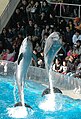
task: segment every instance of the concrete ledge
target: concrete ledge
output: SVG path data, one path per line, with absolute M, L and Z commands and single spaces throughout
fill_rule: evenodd
M 65 95 L 66 95 L 74 99 L 81 99 L 81 94 L 76 93 L 72 90 L 62 90 L 64 96 Z

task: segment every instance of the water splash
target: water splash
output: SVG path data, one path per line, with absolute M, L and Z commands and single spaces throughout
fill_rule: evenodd
M 16 81 L 15 79 L 14 86 L 13 94 L 14 96 L 14 102 L 16 103 L 17 102 L 16 95 L 16 89 L 17 83 L 16 85 Z
M 51 72 L 51 68 L 49 71 L 49 82 L 50 90 L 50 94 L 46 95 L 46 97 L 44 101 L 45 102 L 42 102 L 39 106 L 39 108 L 44 110 L 47 111 L 54 111 L 55 109 L 55 102 L 56 104 L 55 99 L 55 95 L 53 89 L 52 77 Z
M 7 109 L 8 113 L 8 116 L 14 118 L 20 118 L 18 119 L 22 118 L 26 118 L 28 116 L 28 112 L 26 108 L 27 107 L 19 106 L 17 107 L 13 108 L 15 107 L 9 108 Z
M 47 94 L 44 101 L 39 104 L 39 108 L 45 111 L 55 111 L 55 96 L 50 94 Z
M 49 74 L 49 81 L 50 91 L 51 95 L 53 95 L 52 97 L 54 97 L 53 84 L 52 81 L 51 69 L 50 67 Z
M 24 104 L 24 93 L 23 84 L 22 86 L 21 95 L 22 101 L 21 99 L 22 106 L 26 106 Z M 22 83 L 24 83 L 23 80 Z

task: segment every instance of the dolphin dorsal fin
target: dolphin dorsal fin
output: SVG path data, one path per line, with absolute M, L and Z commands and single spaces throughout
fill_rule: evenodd
M 23 53 L 22 52 L 19 56 L 18 61 L 18 66 L 23 57 Z

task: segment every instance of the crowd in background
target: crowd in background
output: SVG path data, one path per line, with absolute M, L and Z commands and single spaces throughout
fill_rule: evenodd
M 47 3 L 48 2 L 44 0 L 40 1 L 41 0 L 36 1 L 30 0 L 32 1 L 25 0 L 21 0 L 20 4 L 19 4 L 11 18 L 7 26 L 8 27 L 3 28 L 2 32 L 0 35 L 0 59 L 2 60 L 6 60 L 15 62 L 17 59 L 19 51 L 19 49 L 23 40 L 26 36 L 32 41 L 33 47 L 33 52 L 32 63 L 31 65 L 43 68 L 45 67 L 44 60 L 44 48 L 47 37 L 53 32 L 56 31 L 60 32 L 62 39 L 63 45 L 67 53 L 66 54 L 65 56 L 63 53 L 63 51 L 60 51 L 53 64 L 52 70 L 65 74 L 70 75 L 72 75 L 76 77 L 80 77 L 81 79 L 81 19 L 77 17 L 75 19 L 71 19 L 67 20 L 61 17 L 62 18 L 55 17 L 55 15 L 56 11 L 55 6 L 52 5 Z M 59 55 L 62 54 L 63 54 L 63 55 Z

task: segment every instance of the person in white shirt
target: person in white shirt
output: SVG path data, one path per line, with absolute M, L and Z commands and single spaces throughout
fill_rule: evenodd
M 52 67 L 52 70 L 56 72 L 60 72 L 59 73 L 62 71 L 62 67 L 61 64 L 60 59 L 57 58 L 55 61 L 55 62 Z
M 67 74 L 67 63 L 64 59 L 62 69 L 62 74 Z
M 81 40 L 81 37 L 80 30 L 77 29 L 75 33 L 72 38 L 72 41 L 75 46 L 77 44 L 75 43 L 79 40 Z

